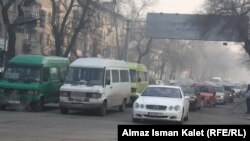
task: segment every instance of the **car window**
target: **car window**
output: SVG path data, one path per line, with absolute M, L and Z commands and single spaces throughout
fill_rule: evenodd
M 178 98 L 182 98 L 182 96 L 180 90 L 176 88 L 159 87 L 158 87 L 149 87 L 143 92 L 142 96 L 148 96 L 163 97 Z

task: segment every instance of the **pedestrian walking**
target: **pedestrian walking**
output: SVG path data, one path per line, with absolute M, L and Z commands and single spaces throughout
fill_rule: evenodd
M 248 84 L 248 87 L 245 94 L 246 96 L 247 112 L 245 113 L 250 114 L 250 84 Z

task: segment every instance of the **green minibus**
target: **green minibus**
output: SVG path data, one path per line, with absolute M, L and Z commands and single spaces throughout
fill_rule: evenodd
M 44 104 L 49 103 L 54 103 L 59 102 L 59 91 L 60 87 L 63 83 L 63 79 L 66 74 L 70 62 L 68 58 L 58 57 L 54 56 L 32 55 L 19 55 L 12 58 L 7 64 L 4 70 L 2 77 L 0 81 L 0 109 L 4 110 L 7 107 L 13 107 L 31 110 L 34 111 L 42 111 L 44 108 Z

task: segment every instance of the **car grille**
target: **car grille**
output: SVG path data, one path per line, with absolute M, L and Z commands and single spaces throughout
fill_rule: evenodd
M 146 105 L 146 108 L 152 110 L 166 110 L 167 108 L 167 106 L 155 105 Z
M 156 116 L 148 115 L 144 115 L 145 117 L 158 118 L 168 118 L 168 116 Z

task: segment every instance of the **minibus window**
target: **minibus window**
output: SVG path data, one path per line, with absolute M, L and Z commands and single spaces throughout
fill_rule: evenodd
M 4 73 L 3 78 L 3 79 L 11 81 L 20 81 L 26 83 L 36 82 L 40 82 L 41 74 L 41 67 L 39 66 L 23 65 L 8 65 Z

